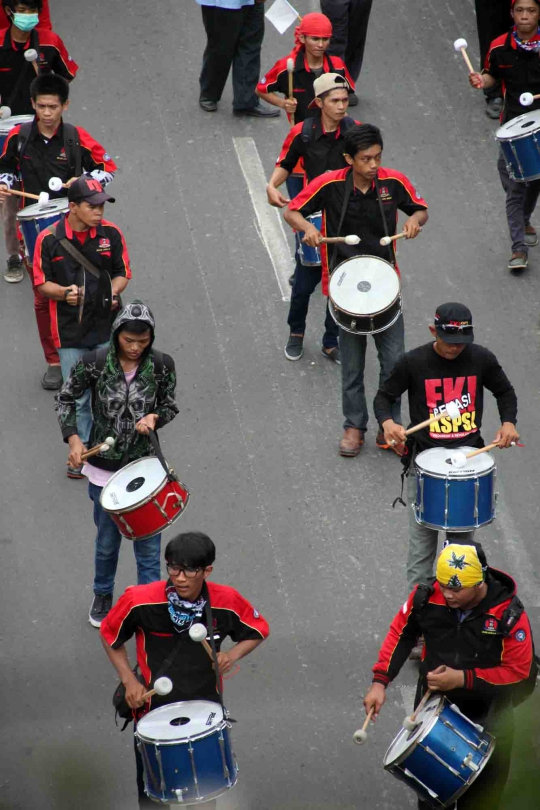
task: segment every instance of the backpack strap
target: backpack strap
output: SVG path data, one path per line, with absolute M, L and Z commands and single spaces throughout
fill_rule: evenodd
M 63 122 L 64 147 L 66 154 L 68 166 L 74 167 L 74 176 L 80 177 L 82 173 L 82 154 L 78 129 L 70 123 Z
M 520 599 L 514 594 L 509 605 L 503 613 L 499 625 L 499 634 L 506 638 L 511 633 L 524 611 L 524 606 Z
M 27 143 L 29 139 L 34 121 L 30 121 L 32 122 L 27 122 L 21 125 L 18 135 L 17 142 L 17 150 L 18 156 L 20 161 L 25 152 Z
M 413 609 L 419 614 L 426 606 L 430 598 L 434 591 L 434 587 L 422 583 L 417 586 L 417 588 L 413 598 Z
M 309 117 L 304 120 L 301 131 L 300 135 L 303 142 L 307 144 L 311 142 L 313 136 L 314 120 L 316 120 L 312 117 Z

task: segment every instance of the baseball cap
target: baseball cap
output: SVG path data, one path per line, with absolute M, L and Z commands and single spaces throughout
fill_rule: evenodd
M 324 73 L 313 81 L 313 86 L 315 97 L 318 97 L 328 91 L 336 89 L 344 89 L 350 92 L 350 86 L 347 80 L 339 74 L 333 73 Z M 312 109 L 315 105 L 315 98 L 308 106 Z
M 94 205 L 99 205 L 108 202 L 114 203 L 115 199 L 104 192 L 100 182 L 92 177 L 83 175 L 76 180 L 68 189 L 68 201 L 78 203 L 84 201 Z
M 472 319 L 472 315 L 470 311 L 465 305 L 455 302 L 450 302 L 442 305 L 437 308 L 434 319 L 437 335 L 443 340 L 448 343 L 473 343 L 474 337 Z

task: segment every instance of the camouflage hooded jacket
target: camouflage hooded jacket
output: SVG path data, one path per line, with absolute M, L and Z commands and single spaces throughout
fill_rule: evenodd
M 161 368 L 157 369 L 155 355 L 151 347 L 154 339 L 154 318 L 148 307 L 141 302 L 135 301 L 123 307 L 114 322 L 111 333 L 111 344 L 104 363 L 98 363 L 96 352 L 88 352 L 74 365 L 69 376 L 56 398 L 56 409 L 64 441 L 77 433 L 76 400 L 90 389 L 92 398 L 93 424 L 89 446 L 101 443 L 111 435 L 116 441 L 115 446 L 106 454 L 98 454 L 87 461 L 93 465 L 108 470 L 117 470 L 124 464 L 154 453 L 149 437 L 135 432 L 135 424 L 147 414 L 154 413 L 158 415 L 157 429 L 172 421 L 178 412 L 175 400 L 176 376 L 174 362 L 169 355 L 164 354 Z M 152 341 L 141 358 L 136 375 L 128 386 L 117 355 L 118 339 L 118 329 L 125 321 L 143 320 L 152 330 Z

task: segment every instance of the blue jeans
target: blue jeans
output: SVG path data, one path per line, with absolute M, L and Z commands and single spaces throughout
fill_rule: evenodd
M 102 595 L 112 594 L 114 589 L 114 583 L 122 537 L 116 525 L 108 514 L 104 511 L 99 502 L 100 495 L 103 488 L 89 482 L 89 496 L 94 505 L 94 521 L 97 528 L 95 547 L 95 566 L 94 593 Z M 133 541 L 134 552 L 137 566 L 137 585 L 147 584 L 160 579 L 160 553 L 161 533 L 145 540 Z
M 345 428 L 357 428 L 365 432 L 368 424 L 368 412 L 365 394 L 364 375 L 367 336 L 352 334 L 340 328 L 339 335 L 340 356 L 342 367 L 342 402 Z M 401 314 L 395 324 L 389 328 L 373 336 L 377 350 L 380 366 L 379 387 L 386 381 L 394 365 L 404 352 L 404 329 L 403 318 Z M 392 405 L 392 420 L 401 424 L 401 401 L 399 397 Z
M 313 266 L 304 266 L 297 259 L 291 294 L 291 299 L 288 322 L 292 334 L 304 335 L 310 298 L 315 289 L 321 280 L 322 272 L 321 267 Z M 329 348 L 338 347 L 338 340 L 339 328 L 330 314 L 327 301 L 326 307 L 325 330 L 322 341 L 323 347 Z
M 80 398 L 76 400 L 76 413 L 78 434 L 84 445 L 89 441 L 92 425 L 91 394 L 89 389 Z M 82 356 L 87 352 L 103 348 L 108 348 L 109 342 L 107 342 L 80 348 L 59 348 L 58 352 L 60 359 L 62 374 L 64 381 L 68 379 L 71 369 Z

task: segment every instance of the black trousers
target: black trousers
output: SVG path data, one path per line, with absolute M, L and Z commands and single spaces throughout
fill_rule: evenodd
M 329 50 L 330 55 L 339 56 L 345 63 L 353 80 L 356 82 L 360 74 L 362 66 L 368 26 L 372 4 L 372 0 L 320 0 L 321 10 L 332 22 L 333 34 Z
M 254 107 L 259 102 L 254 90 L 260 77 L 261 63 L 260 55 L 264 32 L 264 3 L 255 3 L 255 5 L 233 10 L 207 6 L 201 6 L 202 16 L 207 38 L 207 44 L 203 55 L 202 68 L 199 81 L 201 98 L 219 102 L 232 65 L 233 99 L 233 109 L 248 109 Z
M 482 69 L 492 41 L 499 36 L 507 32 L 512 24 L 512 19 L 510 15 L 511 0 L 475 0 L 478 38 L 480 50 L 480 68 Z M 484 92 L 488 99 L 503 95 L 499 82 L 495 87 Z

